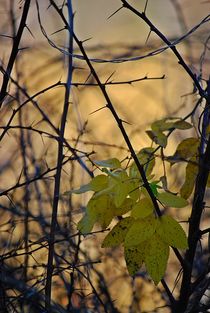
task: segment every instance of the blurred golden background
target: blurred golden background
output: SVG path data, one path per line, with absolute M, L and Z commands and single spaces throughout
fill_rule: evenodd
M 83 44 L 89 57 L 102 82 L 106 82 L 109 77 L 111 82 L 130 82 L 105 87 L 120 118 L 126 122 L 125 127 L 136 153 L 142 148 L 151 145 L 151 141 L 145 132 L 153 121 L 168 116 L 182 117 L 192 110 L 197 100 L 193 84 L 170 50 L 148 57 L 148 54 L 166 46 L 154 33 L 149 34 L 149 27 L 130 12 L 124 8 L 112 16 L 121 6 L 121 1 L 117 0 L 72 0 L 74 15 L 74 31 Z M 58 86 L 38 95 L 33 101 L 29 101 L 15 116 L 5 134 L 1 138 L 0 179 L 2 226 L 2 251 L 24 251 L 24 245 L 26 225 L 25 217 L 27 214 L 28 242 L 39 248 L 40 240 L 44 246 L 49 229 L 57 155 L 56 129 L 60 124 L 64 100 L 64 87 Z M 2 134 L 12 114 L 27 98 L 60 81 L 65 83 L 67 72 L 67 58 L 60 50 L 66 50 L 68 35 L 59 16 L 47 1 L 39 1 L 39 11 L 42 25 L 50 39 L 58 48 L 53 47 L 42 34 L 38 17 L 36 2 L 32 1 L 19 52 L 11 75 L 14 81 L 9 84 L 9 94 L 2 107 L 0 114 L 0 123 Z M 94 167 L 85 155 L 90 154 L 90 160 L 97 160 L 116 157 L 122 160 L 130 155 L 119 129 L 108 109 L 101 109 L 106 103 L 98 86 L 87 86 L 95 83 L 84 60 L 74 57 L 73 62 L 74 68 L 72 82 L 80 84 L 71 86 L 70 106 L 66 126 L 65 137 L 69 144 L 76 149 L 90 170 Z M 78 271 L 75 275 L 75 288 L 73 301 L 76 308 L 89 301 L 88 295 L 92 293 L 91 280 L 105 302 L 110 293 L 115 307 L 121 312 L 156 312 L 155 307 L 164 305 L 165 301 L 159 291 L 148 280 L 144 280 L 145 272 L 134 280 L 128 275 L 120 249 L 105 250 L 100 248 L 100 243 L 105 234 L 98 234 L 84 239 L 81 244 L 78 263 L 102 260 L 100 264 L 94 264 L 95 272 L 88 268 L 81 266 L 81 270 L 87 279 Z M 170 0 L 150 0 L 147 6 L 146 14 L 164 35 L 172 42 L 186 34 L 202 20 L 209 13 L 210 1 Z M 76 161 L 69 161 L 63 167 L 60 192 L 59 217 L 59 226 L 66 235 L 76 233 L 76 224 L 87 202 L 89 195 L 63 197 L 63 193 L 89 181 L 89 176 Z M 209 24 L 205 23 L 181 41 L 176 47 L 196 76 L 202 77 L 204 86 L 209 74 L 209 53 L 202 58 L 205 42 L 209 34 Z M 11 36 L 13 32 L 12 17 L 18 27 L 23 8 L 24 1 L 0 0 L 0 56 L 1 66 L 6 67 L 12 46 Z M 46 273 L 47 248 L 39 249 L 28 256 L 28 283 L 42 291 Z M 64 306 L 68 303 L 67 293 L 64 287 L 66 282 L 70 280 L 72 269 L 54 277 L 53 297 L 54 301 Z M 73 263 L 79 238 L 56 245 L 56 252 Z M 183 167 L 175 166 L 171 168 L 167 164 L 167 169 L 170 174 L 169 185 L 172 191 L 177 192 L 177 186 L 183 182 Z M 184 136 L 197 133 L 194 129 L 189 131 L 177 131 L 170 139 L 165 154 L 172 155 L 178 143 Z M 178 265 L 172 256 L 168 265 L 170 272 L 169 285 L 172 289 L 178 271 Z M 13 256 L 7 265 L 16 268 L 17 277 L 23 278 L 23 273 L 17 267 L 26 261 L 23 256 Z M 24 167 L 26 167 L 29 181 L 46 171 L 46 175 L 30 184 L 17 185 L 25 181 Z M 189 211 L 170 210 L 180 221 L 188 218 Z M 128 2 L 141 11 L 145 8 L 145 1 L 135 0 Z M 37 108 L 36 103 L 55 126 L 55 130 L 51 127 Z M 66 146 L 64 150 L 65 160 L 72 155 Z M 156 79 L 131 82 L 145 76 Z M 74 55 L 82 54 L 74 42 Z M 157 177 L 161 176 L 161 161 L 156 170 Z M 107 60 L 118 60 L 118 62 L 95 62 L 96 59 Z M 168 312 L 167 308 L 161 308 L 159 312 Z M 61 239 L 63 235 L 58 231 L 57 238 Z M 10 290 L 11 296 L 14 296 L 14 290 Z M 59 0 L 57 4 L 62 5 L 63 1 Z M 24 152 L 22 145 L 24 140 L 25 144 Z M 64 7 L 64 12 L 67 17 L 67 11 Z

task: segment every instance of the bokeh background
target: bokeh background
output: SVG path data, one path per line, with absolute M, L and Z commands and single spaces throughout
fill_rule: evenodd
M 110 17 L 117 10 L 122 6 L 119 0 L 73 0 L 74 18 L 74 30 L 79 39 L 84 42 L 84 47 L 102 82 L 110 78 L 114 82 L 127 82 L 147 76 L 149 78 L 160 78 L 164 75 L 165 79 L 146 80 L 126 84 L 107 86 L 107 91 L 120 118 L 127 122 L 125 128 L 136 152 L 152 143 L 145 132 L 153 121 L 168 116 L 183 117 L 192 110 L 197 100 L 197 96 L 192 82 L 169 49 L 154 56 L 146 57 L 149 53 L 166 45 L 154 34 L 150 33 L 146 24 L 124 8 Z M 13 121 L 1 140 L 0 150 L 1 154 L 0 162 L 1 254 L 6 256 L 4 263 L 8 270 L 12 270 L 14 279 L 23 279 L 28 286 L 33 286 L 41 295 L 45 284 L 47 255 L 46 240 L 49 230 L 57 152 L 56 133 L 43 118 L 33 101 L 29 101 L 14 117 Z M 69 161 L 63 167 L 60 195 L 59 216 L 59 228 L 55 237 L 62 242 L 56 246 L 57 259 L 55 261 L 56 272 L 53 280 L 53 300 L 59 305 L 73 307 L 85 312 L 103 312 L 95 290 L 108 306 L 109 312 L 156 312 L 154 308 L 161 307 L 160 312 L 168 312 L 163 295 L 160 285 L 158 289 L 151 283 L 143 269 L 134 281 L 128 274 L 123 257 L 123 253 L 120 249 L 104 250 L 99 247 L 104 234 L 90 235 L 83 239 L 78 236 L 68 239 L 77 232 L 76 224 L 81 215 L 90 195 L 74 195 L 66 197 L 64 193 L 89 181 L 89 176 L 76 161 Z M 67 58 L 59 49 L 67 49 L 68 34 L 63 28 L 62 22 L 47 0 L 38 1 L 41 23 L 49 38 L 58 48 L 51 46 L 41 31 L 38 19 L 36 2 L 32 1 L 25 31 L 20 46 L 20 50 L 11 76 L 18 85 L 10 81 L 9 94 L 2 107 L 0 114 L 0 124 L 2 134 L 12 114 L 27 98 L 21 88 L 27 91 L 29 97 L 59 81 L 65 82 L 67 71 Z M 91 161 L 115 157 L 123 160 L 130 155 L 119 129 L 108 109 L 98 110 L 106 104 L 98 86 L 80 86 L 71 87 L 70 107 L 66 126 L 65 137 L 69 144 L 77 150 L 90 170 L 94 170 Z M 198 24 L 209 13 L 210 1 L 170 0 L 149 0 L 147 7 L 146 14 L 164 35 L 172 42 L 178 39 Z M 176 46 L 186 62 L 192 70 L 202 81 L 204 86 L 209 74 L 209 47 L 203 56 L 204 46 L 209 34 L 209 23 L 205 23 Z M 12 46 L 11 36 L 14 30 L 12 24 L 13 17 L 17 28 L 22 12 L 24 1 L 0 0 L 0 61 L 2 66 L 6 67 Z M 60 86 L 41 94 L 35 98 L 36 103 L 49 118 L 55 127 L 59 127 L 64 103 L 64 88 Z M 95 83 L 84 60 L 74 58 L 73 83 Z M 169 189 L 175 193 L 184 181 L 183 165 L 171 167 L 168 163 Z M 197 114 L 191 122 L 196 126 L 190 131 L 178 131 L 171 136 L 165 155 L 172 155 L 179 141 L 186 136 L 197 134 Z M 172 256 L 169 262 L 166 279 L 172 289 L 180 267 Z M 12 302 L 19 304 L 21 291 L 10 286 L 8 290 Z M 179 220 L 187 221 L 190 207 L 183 211 L 169 210 Z M 145 8 L 145 1 L 134 0 L 129 2 L 141 11 Z M 19 183 L 32 179 L 45 172 L 43 177 L 19 187 Z M 27 259 L 24 250 L 26 239 L 31 245 L 28 249 L 32 251 Z M 156 178 L 162 176 L 162 162 L 156 166 Z M 97 59 L 104 60 L 121 59 L 125 62 L 93 62 Z M 74 290 L 69 301 L 69 289 L 73 280 L 74 276 Z M 72 154 L 66 146 L 64 150 L 66 160 Z M 82 55 L 75 43 L 74 50 L 75 55 Z M 75 263 L 80 265 L 76 271 L 70 266 Z M 62 5 L 64 1 L 56 1 L 57 5 Z M 27 265 L 27 274 L 23 265 Z M 89 307 L 91 311 L 85 311 Z

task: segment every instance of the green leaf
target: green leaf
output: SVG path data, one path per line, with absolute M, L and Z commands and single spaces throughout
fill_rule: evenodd
M 112 199 L 108 196 L 110 195 L 101 195 L 100 197 L 96 198 L 92 197 L 89 201 L 87 205 L 87 207 L 86 214 L 91 217 L 93 216 L 95 217 L 96 215 L 95 222 L 96 222 L 100 224 L 103 229 L 107 227 L 110 223 L 112 219 L 114 216 L 114 205 Z
M 150 216 L 143 219 L 139 219 L 135 221 L 129 230 L 125 238 L 125 246 L 134 246 L 139 244 L 144 241 L 149 239 L 154 233 L 156 229 L 157 224 L 157 220 L 154 216 Z
M 73 193 L 76 194 L 81 194 L 86 192 L 91 191 L 91 187 L 90 184 L 87 184 L 80 186 L 80 188 L 68 191 L 65 192 L 64 195 L 69 195 Z
M 97 220 L 97 216 L 95 215 L 85 214 L 82 218 L 78 223 L 77 225 L 77 229 L 84 235 L 85 235 L 91 232 L 94 225 Z
M 159 120 L 152 123 L 151 125 L 152 131 L 156 132 L 160 132 L 169 130 L 173 128 L 174 122 L 168 122 L 166 121 L 170 119 L 165 118 L 160 120 Z
M 160 177 L 160 182 L 162 183 L 162 187 L 164 191 L 167 191 L 168 189 L 167 177 L 165 175 Z
M 68 195 L 72 193 L 79 194 L 84 193 L 88 191 L 94 191 L 96 192 L 101 190 L 105 188 L 107 188 L 108 184 L 108 176 L 104 175 L 99 175 L 95 177 L 90 181 L 90 183 L 83 185 L 78 189 L 73 190 L 65 192 L 64 195 Z
M 188 247 L 187 238 L 185 233 L 183 229 L 176 220 L 169 216 L 163 215 L 165 216 L 160 217 L 159 220 L 159 224 L 156 231 L 164 242 L 173 247 L 179 248 L 181 249 L 185 249 Z
M 149 184 L 152 191 L 155 197 L 156 196 L 157 196 L 158 193 L 157 190 L 158 189 L 162 188 L 158 185 L 159 181 L 155 181 Z
M 193 190 L 195 183 L 196 178 L 198 173 L 198 166 L 196 161 L 196 157 L 194 157 L 189 160 L 187 165 L 186 168 L 185 181 L 180 190 L 180 194 L 183 198 L 188 199 L 190 196 Z
M 129 185 L 129 178 L 126 172 L 124 171 L 122 171 L 118 173 L 117 180 L 115 185 L 113 189 L 114 197 L 114 202 L 116 206 L 116 207 L 120 207 L 124 201 L 130 191 L 131 185 Z
M 113 169 L 121 168 L 121 164 L 119 160 L 116 158 L 112 158 L 110 159 L 98 161 L 94 161 L 95 164 L 101 167 L 103 167 Z
M 158 284 L 163 277 L 166 270 L 167 263 L 169 255 L 169 246 L 164 242 L 161 239 L 156 233 L 155 235 L 151 237 L 149 241 L 147 242 L 145 250 L 145 262 L 146 268 L 151 277 L 156 285 Z
M 131 276 L 134 276 L 138 271 L 141 267 L 143 263 L 145 256 L 145 251 L 144 253 L 145 248 L 145 244 L 143 243 L 141 243 L 141 244 L 134 247 L 124 247 L 124 255 L 128 271 Z
M 187 206 L 188 204 L 187 200 L 181 197 L 175 195 L 168 192 L 164 192 L 162 193 L 158 193 L 156 197 L 162 203 L 167 206 L 177 208 L 181 208 Z
M 146 147 L 146 148 L 141 149 L 137 155 L 137 157 L 141 165 L 143 166 L 146 175 L 148 178 L 151 174 L 155 165 L 154 149 L 150 147 Z M 129 176 L 132 178 L 139 178 L 141 179 L 139 171 L 135 163 L 136 162 L 133 162 L 129 170 Z
M 125 170 L 119 170 L 112 172 L 108 173 L 109 177 L 108 187 L 98 193 L 95 194 L 95 198 L 102 194 L 108 194 L 113 197 L 114 202 L 116 207 L 120 207 L 130 192 L 133 191 L 134 185 L 133 187 L 133 182 L 128 176 Z
M 99 175 L 95 177 L 94 177 L 89 184 L 91 189 L 91 190 L 96 192 L 101 190 L 107 188 L 108 184 L 108 176 L 104 175 Z
M 192 128 L 192 125 L 189 123 L 183 120 L 180 120 L 178 121 L 173 124 L 173 128 L 179 129 L 182 130 L 186 130 Z
M 149 130 L 147 131 L 146 132 L 148 136 L 149 136 L 151 140 L 155 142 L 157 144 L 164 148 L 167 146 L 167 136 L 165 135 L 160 131 L 155 131 Z
M 139 179 L 130 179 L 129 185 L 130 184 L 129 192 L 128 196 L 134 201 L 137 201 L 139 199 L 140 195 L 140 188 Z
M 115 207 L 113 212 L 115 215 L 116 216 L 121 216 L 128 212 L 132 210 L 134 203 L 135 203 L 133 199 L 129 198 L 126 198 L 123 203 L 122 203 L 120 207 Z
M 158 131 L 162 132 L 164 131 L 168 131 L 175 128 L 183 130 L 192 128 L 192 125 L 189 123 L 181 119 L 175 117 L 173 118 L 166 118 L 156 121 L 151 124 L 152 131 Z M 178 120 L 174 122 L 173 120 Z
M 102 246 L 103 248 L 108 247 L 114 247 L 119 245 L 123 242 L 128 231 L 132 224 L 133 224 L 134 220 L 132 217 L 126 217 L 117 223 L 105 238 L 102 244 Z
M 198 154 L 199 140 L 198 138 L 186 138 L 188 139 L 184 139 L 178 146 L 175 153 L 171 158 L 172 161 L 187 159 L 192 157 Z
M 142 218 L 146 217 L 152 213 L 154 209 L 153 204 L 150 199 L 145 197 L 135 204 L 131 212 L 131 216 L 135 218 Z

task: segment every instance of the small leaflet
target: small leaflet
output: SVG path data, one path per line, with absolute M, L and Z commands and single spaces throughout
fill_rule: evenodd
M 161 217 L 160 216 L 158 226 L 156 231 L 163 241 L 169 245 L 176 248 L 185 249 L 188 247 L 187 238 L 185 233 L 183 229 L 177 221 L 170 216 L 165 215 Z
M 147 177 L 151 175 L 152 172 L 155 165 L 155 159 L 154 155 L 153 157 L 154 149 L 150 147 L 146 147 L 146 148 L 141 149 L 137 155 L 138 159 L 140 163 L 144 168 L 145 173 Z M 140 174 L 135 162 L 133 162 L 129 170 L 129 176 L 132 178 L 140 178 Z
M 77 225 L 77 229 L 84 235 L 85 235 L 91 232 L 94 225 L 97 219 L 97 217 L 93 215 L 91 217 L 90 213 L 88 216 L 87 212 L 78 223 Z
M 118 222 L 108 234 L 105 238 L 102 244 L 102 248 L 109 247 L 114 247 L 119 245 L 123 242 L 128 231 L 134 221 L 134 219 L 130 217 L 127 217 Z
M 189 123 L 183 120 L 180 120 L 178 121 L 173 124 L 173 128 L 179 129 L 182 130 L 186 130 L 192 128 L 193 126 Z
M 131 212 L 131 216 L 137 219 L 138 218 L 142 218 L 146 217 L 152 213 L 154 208 L 153 205 L 153 204 L 149 198 L 146 197 L 142 199 L 134 205 L 132 210 Z
M 160 237 L 155 233 L 146 244 L 145 253 L 145 261 L 146 269 L 156 285 L 158 284 L 163 277 L 166 270 L 167 263 L 169 255 L 169 245 L 162 241 Z
M 120 170 L 122 171 L 117 171 L 112 174 L 115 176 L 109 178 L 112 182 L 112 187 L 111 192 L 113 193 L 113 197 L 114 201 L 116 207 L 120 207 L 128 195 L 133 185 L 131 180 L 129 178 L 125 170 Z
M 146 131 L 146 132 L 148 136 L 149 136 L 151 140 L 155 142 L 157 144 L 164 148 L 167 146 L 167 136 L 160 131 L 157 131 L 150 130 Z
M 187 206 L 188 205 L 188 201 L 185 199 L 179 196 L 172 194 L 168 192 L 164 192 L 162 193 L 158 193 L 156 197 L 157 197 L 158 200 L 166 206 L 177 208 L 182 208 Z
M 181 119 L 175 117 L 173 118 L 166 118 L 156 121 L 152 123 L 151 127 L 153 131 L 168 131 L 175 128 L 177 129 L 184 130 L 192 128 L 192 125 L 189 123 Z M 178 120 L 174 122 L 173 121 L 173 120 Z
M 133 276 L 138 272 L 142 265 L 144 261 L 145 257 L 145 243 L 143 243 L 141 244 L 136 246 L 130 247 L 124 247 L 124 255 L 128 271 L 131 276 Z
M 93 196 L 88 202 L 86 214 L 90 216 L 96 216 L 96 222 L 100 224 L 103 229 L 107 227 L 110 223 L 114 215 L 114 206 L 112 200 L 109 196 L 110 195 L 101 195 L 101 196 L 95 199 Z
M 134 204 L 134 200 L 130 198 L 126 198 L 120 207 L 115 207 L 113 208 L 113 212 L 115 216 L 121 216 L 128 212 L 132 210 Z
M 189 160 L 187 165 L 186 168 L 185 181 L 180 190 L 180 194 L 183 198 L 188 199 L 190 196 L 193 190 L 195 183 L 196 178 L 198 173 L 198 166 L 196 161 L 196 157 L 194 157 Z
M 192 138 L 194 137 L 185 139 L 179 144 L 173 157 L 176 159 L 187 159 L 192 157 L 198 154 L 199 140 L 198 138 Z
M 86 192 L 91 191 L 91 187 L 90 184 L 87 184 L 80 186 L 80 188 L 68 191 L 65 192 L 64 195 L 69 195 L 73 193 L 76 194 L 81 194 Z
M 158 131 L 160 132 L 169 130 L 173 128 L 174 126 L 174 122 L 169 122 L 167 121 L 171 119 L 165 118 L 160 120 L 159 120 L 152 123 L 151 126 L 152 130 L 154 131 Z
M 91 190 L 96 192 L 106 188 L 108 187 L 108 176 L 104 175 L 97 175 L 97 176 L 93 178 L 89 184 L 91 188 Z
M 64 195 L 68 195 L 72 193 L 77 194 L 85 193 L 86 192 L 90 191 L 94 191 L 96 192 L 101 190 L 107 188 L 108 184 L 108 176 L 104 175 L 99 175 L 95 177 L 90 181 L 90 183 L 83 185 L 78 189 L 73 190 L 65 192 Z
M 124 241 L 125 246 L 135 246 L 146 240 L 148 240 L 154 233 L 156 229 L 157 224 L 157 220 L 154 216 L 150 216 L 143 219 L 140 219 L 136 220 L 130 228 L 125 238 L 125 243 Z
M 95 164 L 101 167 L 103 167 L 113 169 L 121 168 L 121 164 L 119 160 L 116 158 L 112 158 L 110 159 L 98 161 L 94 161 Z

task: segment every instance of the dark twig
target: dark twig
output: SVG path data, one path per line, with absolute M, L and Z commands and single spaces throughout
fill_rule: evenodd
M 25 2 L 21 19 L 20 24 L 18 29 L 17 34 L 13 39 L 13 45 L 12 49 L 8 63 L 3 79 L 2 85 L 0 93 L 0 108 L 2 104 L 6 95 L 7 95 L 7 88 L 10 77 L 13 68 L 14 62 L 15 64 L 16 57 L 19 51 L 19 46 L 24 29 L 26 26 L 26 20 L 29 12 L 30 4 L 31 1 L 29 0 L 25 0 Z

